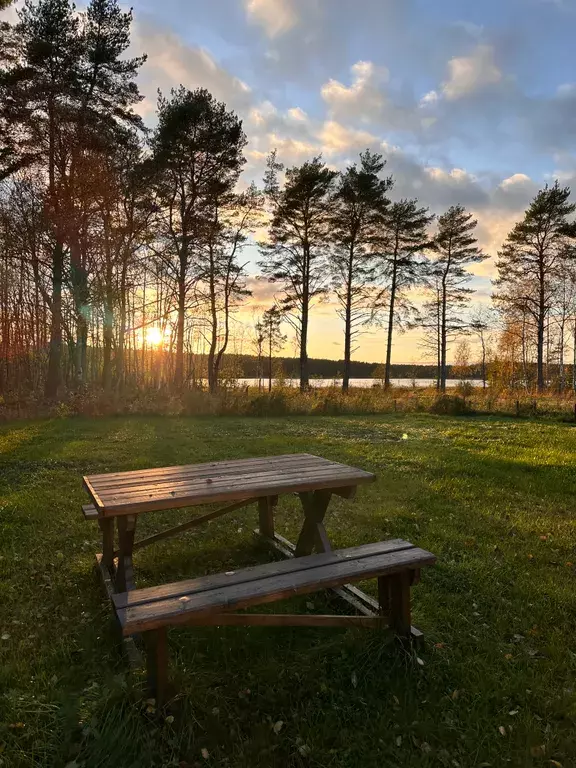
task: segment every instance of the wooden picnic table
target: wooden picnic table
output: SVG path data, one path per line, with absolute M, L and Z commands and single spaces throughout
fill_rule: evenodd
M 253 504 L 258 505 L 260 534 L 287 556 L 302 556 L 332 550 L 323 522 L 331 497 L 337 495 L 349 499 L 353 497 L 358 485 L 375 481 L 373 473 L 310 454 L 289 454 L 284 455 L 93 475 L 83 477 L 84 485 L 93 503 L 84 508 L 85 516 L 97 518 L 102 534 L 102 552 L 97 558 L 99 567 L 110 596 L 133 589 L 133 552 L 163 539 L 177 535 L 216 518 Z M 135 542 L 136 521 L 142 513 L 208 504 L 227 501 L 227 506 L 203 514 L 190 521 Z M 274 513 L 280 495 L 297 494 L 301 501 L 304 515 L 301 532 L 295 545 L 275 532 Z M 374 610 L 375 601 L 352 586 L 336 590 L 359 610 L 366 612 Z M 117 530 L 117 546 L 115 542 L 115 526 Z

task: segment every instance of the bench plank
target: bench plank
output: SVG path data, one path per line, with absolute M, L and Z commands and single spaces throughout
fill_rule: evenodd
M 303 570 L 271 576 L 184 596 L 118 609 L 118 617 L 124 634 L 128 635 L 169 625 L 184 624 L 192 617 L 197 618 L 203 613 L 208 614 L 259 605 L 344 584 L 348 581 L 366 579 L 433 564 L 437 558 L 429 552 L 416 547 L 409 549 L 373 555 L 357 559 L 345 559 L 311 568 L 305 568 L 305 558 L 301 558 Z
M 327 553 L 322 553 L 300 558 L 296 558 L 258 565 L 224 573 L 214 574 L 118 594 L 113 597 L 114 605 L 118 609 L 204 592 L 222 587 L 242 584 L 263 578 L 295 573 L 320 566 L 334 564 L 352 558 L 359 559 L 370 556 L 415 548 L 411 543 L 400 539 L 358 546 Z

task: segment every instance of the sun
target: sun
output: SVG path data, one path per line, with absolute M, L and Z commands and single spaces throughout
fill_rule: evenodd
M 160 346 L 163 341 L 163 334 L 160 328 L 156 327 L 151 327 L 146 330 L 146 340 L 150 346 Z

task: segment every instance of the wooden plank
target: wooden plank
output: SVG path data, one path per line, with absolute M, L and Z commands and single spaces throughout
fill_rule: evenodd
M 132 606 L 118 610 L 119 619 L 125 634 L 149 630 L 169 624 L 186 623 L 192 615 L 215 613 L 235 609 L 241 609 L 341 585 L 351 580 L 358 580 L 405 571 L 409 568 L 434 564 L 436 557 L 430 553 L 417 548 L 358 559 L 350 559 L 293 573 L 271 577 L 267 576 L 257 580 L 219 588 L 178 598 Z M 397 620 L 396 625 L 401 629 L 401 621 Z M 322 557 L 332 557 L 333 553 Z
M 373 476 L 360 470 L 352 469 L 342 465 L 335 465 L 330 467 L 315 468 L 305 467 L 279 471 L 268 467 L 257 472 L 202 478 L 194 478 L 190 480 L 160 481 L 150 484 L 144 483 L 126 488 L 111 488 L 103 490 L 99 489 L 99 495 L 103 505 L 119 504 L 128 499 L 133 501 L 146 500 L 150 498 L 168 498 L 172 496 L 192 495 L 210 489 L 238 489 L 244 486 L 254 487 L 266 490 L 279 481 L 313 479 L 320 481 L 324 479 L 333 480 L 341 484 L 367 480 Z
M 98 511 L 94 504 L 90 503 L 82 505 L 82 511 L 83 515 L 86 520 L 97 520 L 99 516 Z
M 134 486 L 166 481 L 191 480 L 199 478 L 215 477 L 231 475 L 248 475 L 264 469 L 273 469 L 279 471 L 287 471 L 300 467 L 312 467 L 321 468 L 339 464 L 334 461 L 315 456 L 297 454 L 286 457 L 264 457 L 257 459 L 218 462 L 206 464 L 183 465 L 174 467 L 158 468 L 151 470 L 139 470 L 113 474 L 112 473 L 98 476 L 91 475 L 87 478 L 98 492 L 108 489 Z
M 199 526 L 212 520 L 256 502 L 259 500 L 254 498 L 244 500 L 221 509 L 213 511 L 182 524 L 153 535 L 144 539 L 134 542 L 133 547 L 133 551 L 141 549 L 158 541 L 170 538 L 195 527 Z M 118 556 L 118 550 L 113 555 Z M 113 517 L 108 519 L 113 522 Z
M 387 622 L 381 617 L 376 616 L 372 617 L 348 615 L 281 614 L 248 614 L 224 613 L 218 614 L 201 615 L 191 620 L 188 624 L 202 626 L 297 626 L 324 627 L 357 627 L 378 628 L 386 626 Z
M 114 518 L 105 519 L 101 517 L 99 519 L 99 526 L 102 534 L 103 550 L 102 556 L 104 565 L 113 573 L 114 568 L 114 559 L 117 553 L 114 553 Z
M 358 560 L 364 557 L 370 557 L 374 555 L 413 549 L 412 543 L 399 539 L 383 542 L 378 542 L 340 550 L 334 552 L 312 555 L 304 558 L 287 560 L 248 567 L 243 569 L 186 580 L 115 595 L 113 604 L 119 608 L 175 598 L 185 595 L 197 594 L 214 589 L 247 583 L 264 578 L 296 573 L 326 565 L 335 564 L 352 559 Z
M 246 482 L 243 486 L 221 488 L 212 488 L 210 484 L 205 487 L 204 492 L 197 492 L 192 495 L 170 495 L 166 498 L 162 497 L 136 501 L 132 500 L 119 503 L 107 502 L 106 506 L 102 506 L 102 513 L 106 516 L 112 516 L 169 509 L 174 509 L 182 507 L 224 501 L 232 501 L 250 496 L 259 496 L 278 495 L 295 491 L 301 492 L 310 490 L 327 489 L 340 486 L 342 482 L 341 478 L 331 477 L 332 478 L 298 479 L 281 479 L 276 482 L 267 484 Z M 350 478 L 350 482 L 373 482 L 374 476 L 368 475 L 362 478 Z

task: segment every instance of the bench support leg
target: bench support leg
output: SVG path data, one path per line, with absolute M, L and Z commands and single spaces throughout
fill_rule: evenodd
M 323 525 L 323 521 L 332 495 L 330 491 L 321 490 L 299 494 L 305 514 L 305 519 L 295 549 L 295 556 L 310 555 L 316 546 L 318 552 L 331 551 L 331 546 Z
M 125 592 L 134 588 L 133 577 L 133 568 L 132 557 L 136 524 L 136 515 L 122 515 L 117 517 L 118 537 L 119 542 L 118 559 L 118 565 L 116 577 L 116 588 L 117 592 Z
M 411 638 L 411 612 L 410 591 L 411 575 L 409 571 L 405 571 L 400 573 L 394 574 L 389 577 L 390 600 L 390 626 L 399 637 L 407 639 Z
M 151 696 L 155 698 L 158 707 L 163 707 L 166 701 L 168 678 L 168 654 L 167 631 L 166 626 L 154 631 L 147 633 L 146 643 L 147 647 L 147 668 L 148 686 Z

